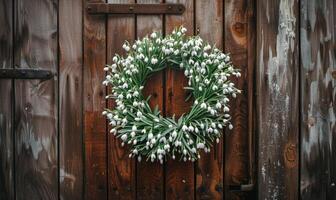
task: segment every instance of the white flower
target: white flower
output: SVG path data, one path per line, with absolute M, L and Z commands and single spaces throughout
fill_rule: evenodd
M 112 113 L 108 113 L 107 116 L 109 119 L 112 119 L 113 117 Z
M 152 38 L 156 38 L 157 36 L 156 32 L 154 32 L 150 35 Z
M 153 137 L 153 134 L 151 133 L 148 134 L 148 138 L 150 141 Z
M 217 109 L 220 109 L 222 106 L 223 105 L 219 102 L 217 102 L 215 106 L 216 106 Z
M 104 67 L 104 71 L 109 71 L 109 68 L 108 67 Z
M 138 90 L 137 92 L 136 90 L 133 94 L 134 97 L 137 97 L 139 94 Z
M 202 149 L 206 146 L 202 143 L 198 143 L 197 146 L 198 149 Z
M 154 58 L 151 59 L 151 64 L 153 64 L 153 65 L 157 63 L 158 61 L 158 59 Z
M 138 111 L 137 112 L 137 117 L 142 117 L 142 112 Z
M 136 101 L 134 101 L 133 104 L 134 107 L 138 106 L 138 102 Z
M 112 61 L 116 63 L 118 61 L 118 57 L 116 56 L 114 56 L 112 60 L 114 60 Z
M 223 112 L 229 112 L 231 110 L 229 108 L 225 106 L 223 110 L 225 111 Z
M 201 105 L 201 108 L 206 109 L 207 107 L 206 103 L 203 102 Z
M 217 137 L 216 142 L 219 143 L 220 141 L 219 137 L 218 139 Z
M 102 115 L 106 115 L 107 113 L 107 111 L 103 111 L 102 114 Z
M 131 137 L 134 137 L 136 134 L 133 130 L 131 133 Z
M 121 136 L 121 139 L 124 141 L 128 140 L 127 139 L 127 134 L 125 134 Z
M 186 28 L 182 27 L 181 30 L 182 33 L 184 33 L 188 30 Z
M 196 105 L 198 105 L 198 100 L 195 100 L 194 103 Z
M 175 138 L 176 138 L 177 134 L 176 130 L 175 129 L 172 133 L 172 137 Z
M 132 131 L 136 131 L 137 129 L 137 128 L 134 124 L 132 127 Z
M 187 131 L 188 129 L 189 128 L 185 125 L 183 125 L 182 129 L 183 131 Z
M 233 129 L 233 125 L 231 124 L 229 124 L 229 129 L 232 130 Z

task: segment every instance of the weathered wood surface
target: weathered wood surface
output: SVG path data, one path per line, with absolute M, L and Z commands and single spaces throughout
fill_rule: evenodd
M 135 159 L 130 159 L 128 156 L 129 149 L 121 146 L 121 140 L 117 139 L 112 133 L 108 133 L 108 180 L 109 194 L 108 199 L 114 200 L 117 199 L 135 199 L 136 191 L 136 187 L 135 183 L 136 179 L 136 168 Z M 135 15 L 109 15 L 107 25 L 107 63 L 112 64 L 112 59 L 115 54 L 123 55 L 124 57 L 125 52 L 122 46 L 125 40 L 132 42 L 135 38 Z M 109 0 L 108 3 L 134 3 L 134 0 Z M 114 106 L 112 101 L 109 102 L 109 108 Z M 109 91 L 112 88 L 108 88 Z
M 165 174 L 165 199 L 194 199 L 194 184 L 195 180 L 194 171 L 194 163 L 190 162 L 191 161 L 185 162 L 178 160 L 170 160 L 166 163 Z M 184 88 L 187 84 L 187 79 L 184 75 L 183 71 L 179 71 L 168 68 L 166 71 L 165 96 L 165 106 L 166 116 L 170 117 L 174 115 L 178 119 L 182 114 L 190 111 L 190 107 L 193 103 L 191 98 L 188 102 L 184 102 L 188 96 L 187 92 Z M 167 0 L 166 3 L 181 3 L 186 6 L 186 11 L 180 16 L 173 15 L 169 16 L 166 16 L 165 27 L 166 34 L 170 34 L 176 27 L 183 25 L 188 30 L 187 35 L 194 35 L 194 28 L 193 24 L 194 14 L 194 5 L 193 1 L 183 0 Z
M 146 162 L 143 158 L 144 162 L 137 163 L 137 186 L 137 199 L 164 199 L 164 166 L 157 162 L 152 163 L 151 161 Z M 150 105 L 153 110 L 157 104 L 159 109 L 162 113 L 160 114 L 165 114 L 164 109 L 163 97 L 164 77 L 164 73 L 163 71 L 154 75 L 147 80 L 144 91 L 144 95 L 147 96 L 151 95 Z M 163 31 L 163 19 L 162 15 L 153 15 L 147 16 L 141 15 L 137 15 L 137 22 L 136 26 L 137 30 L 137 38 L 141 39 L 141 38 L 150 33 L 154 31 Z M 161 3 L 161 0 L 137 0 L 137 3 Z
M 298 199 L 298 160 L 299 154 L 298 150 L 299 108 L 299 97 L 298 93 L 299 85 L 299 67 L 298 36 L 299 6 L 297 0 L 279 0 L 273 1 L 261 0 L 257 2 L 257 39 L 257 69 L 256 78 L 257 106 L 258 142 L 259 147 L 258 154 L 258 183 L 258 195 L 259 199 Z
M 105 77 L 105 73 L 103 69 L 106 63 L 106 17 L 103 15 L 89 15 L 85 9 L 84 18 L 84 31 L 83 35 L 84 41 L 84 61 L 83 65 L 84 77 L 84 92 L 83 96 L 84 121 L 85 168 L 85 199 L 106 199 L 108 194 L 107 175 L 107 137 L 106 130 L 107 130 L 105 117 L 101 114 L 106 106 L 105 96 L 106 92 L 106 88 L 101 84 Z M 85 2 L 103 2 L 98 0 L 89 0 Z
M 11 80 L 0 80 L 0 199 L 14 199 L 14 165 L 13 161 L 14 157 L 13 150 L 13 125 L 12 120 L 13 116 L 12 109 L 13 104 L 12 93 L 13 92 Z M 0 27 L 2 27 L 0 30 L 0 68 L 13 68 L 13 18 L 12 20 L 13 1 L 4 0 L 0 0 Z
M 226 0 L 224 6 L 225 10 L 224 39 L 225 52 L 230 54 L 233 65 L 239 68 L 242 76 L 238 79 L 236 78 L 232 78 L 238 88 L 243 91 L 230 105 L 231 114 L 233 118 L 232 122 L 234 126 L 233 130 L 226 129 L 225 142 L 225 199 L 231 199 L 248 198 L 246 193 L 230 191 L 230 186 L 238 186 L 242 184 L 251 184 L 251 179 L 250 171 L 251 169 L 251 164 L 249 160 L 254 158 L 252 153 L 249 142 L 252 132 L 252 124 L 253 122 L 251 109 L 253 105 L 252 101 L 253 89 L 253 73 L 254 63 L 249 63 L 249 59 L 254 59 L 250 57 L 255 50 L 253 48 L 254 43 L 251 33 L 254 34 L 255 28 L 252 23 L 253 17 L 253 1 L 235 0 Z
M 58 121 L 58 113 L 57 109 L 58 99 L 58 82 L 57 77 L 47 81 L 33 80 L 15 80 L 15 87 L 15 163 L 16 195 L 17 199 L 58 199 L 58 129 L 57 125 Z M 57 44 L 57 22 L 58 2 L 51 0 L 39 0 L 33 1 L 27 0 L 15 1 L 15 59 L 14 64 L 19 68 L 38 68 L 51 70 L 57 75 L 58 67 Z
M 335 27 L 336 19 L 335 9 L 336 3 L 331 0 L 314 1 L 301 0 L 301 27 L 300 31 L 301 49 L 301 87 L 300 89 L 301 95 L 301 171 L 300 190 L 302 199 L 336 199 L 336 165 L 335 161 L 336 155 L 335 150 L 336 138 L 336 76 L 335 43 L 336 31 Z
M 66 0 L 59 0 L 59 71 L 60 75 L 59 94 L 59 110 L 60 122 L 59 137 L 60 141 L 59 150 L 59 169 L 60 199 L 81 199 L 83 196 L 83 162 L 84 156 L 82 148 L 83 135 L 82 132 L 82 106 L 83 102 L 82 97 L 82 58 L 83 54 L 82 41 L 83 41 L 82 34 L 82 7 L 82 0 L 74 0 L 70 1 Z
M 201 158 L 197 163 L 196 170 L 196 199 L 222 199 L 224 195 L 223 189 L 224 173 L 224 159 L 223 161 L 224 153 L 224 144 L 222 138 L 219 144 L 215 144 L 210 153 L 206 154 L 202 153 Z M 223 49 L 223 1 L 219 0 L 214 0 L 212 1 L 197 1 L 195 7 L 195 12 L 196 14 L 195 19 L 196 33 L 200 35 L 203 39 L 211 44 L 215 44 L 218 49 Z

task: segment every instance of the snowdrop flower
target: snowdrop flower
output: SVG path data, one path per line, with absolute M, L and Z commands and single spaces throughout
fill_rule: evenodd
M 128 52 L 130 49 L 131 48 L 127 45 L 125 44 L 122 46 L 125 50 L 126 51 Z
M 183 125 L 182 128 L 183 131 L 187 131 L 188 129 L 189 128 L 185 125 Z
M 102 115 L 106 115 L 107 113 L 107 111 L 103 111 L 102 114 Z
M 121 136 L 121 139 L 124 141 L 128 140 L 127 139 L 127 134 L 125 134 Z
M 233 125 L 232 124 L 228 124 L 230 125 L 228 126 L 231 131 L 233 129 Z
M 155 58 L 152 58 L 151 60 L 151 64 L 153 64 L 153 65 L 157 63 L 159 61 Z
M 202 149 L 206 146 L 202 143 L 198 143 L 197 146 L 198 149 Z
M 206 103 L 203 102 L 201 105 L 201 108 L 206 109 L 207 107 Z
M 154 32 L 150 35 L 151 37 L 152 38 L 156 38 L 157 36 L 156 32 Z
M 134 124 L 132 127 L 132 131 L 136 131 L 137 129 L 137 128 Z
M 149 141 L 150 140 L 154 137 L 152 133 L 149 133 L 148 136 Z
M 217 102 L 215 106 L 216 106 L 217 109 L 220 109 L 222 106 L 223 105 L 219 102 Z
M 135 132 L 133 130 L 131 133 L 131 137 L 134 137 L 135 136 Z
M 112 119 L 113 117 L 112 113 L 108 113 L 107 116 L 109 119 Z
M 225 106 L 223 110 L 225 112 L 229 112 L 231 110 L 229 108 Z
M 176 138 L 177 134 L 176 130 L 175 129 L 172 133 L 172 137 L 175 138 Z
M 138 111 L 137 113 L 137 117 L 142 117 L 142 112 Z
M 133 104 L 134 107 L 137 107 L 138 106 L 138 102 L 136 101 L 134 101 Z

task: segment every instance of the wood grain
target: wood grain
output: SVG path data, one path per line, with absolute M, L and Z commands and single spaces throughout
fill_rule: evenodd
M 298 140 L 299 122 L 298 91 L 299 87 L 298 38 L 298 10 L 299 6 L 297 0 L 281 0 L 272 1 L 262 0 L 257 3 L 258 14 L 257 12 L 257 75 L 256 85 L 257 99 L 258 143 L 259 147 L 258 152 L 258 162 L 259 166 L 258 171 L 258 181 L 259 199 L 298 199 Z
M 166 165 L 166 179 L 165 188 L 166 190 L 165 199 L 194 199 L 194 163 L 177 160 L 169 160 Z M 192 99 L 185 103 L 188 93 L 183 89 L 187 84 L 187 79 L 184 75 L 183 71 L 179 71 L 168 68 L 166 71 L 165 98 L 166 116 L 171 118 L 174 114 L 177 120 L 182 114 L 190 111 L 190 107 L 192 104 Z M 165 28 L 166 34 L 170 34 L 174 29 L 182 25 L 188 30 L 187 34 L 192 36 L 194 31 L 193 20 L 194 15 L 193 6 L 193 1 L 183 0 L 167 0 L 166 3 L 182 3 L 186 7 L 186 11 L 181 16 L 173 15 L 168 15 L 166 18 Z
M 250 23 L 249 18 L 254 15 L 249 14 L 251 1 L 237 0 L 226 0 L 224 5 L 225 21 L 224 27 L 225 37 L 224 35 L 225 52 L 229 54 L 233 64 L 236 68 L 240 69 L 241 77 L 231 79 L 242 92 L 238 97 L 231 102 L 230 107 L 232 119 L 232 123 L 234 127 L 232 130 L 226 129 L 225 142 L 225 199 L 244 199 L 248 198 L 246 193 L 229 191 L 230 185 L 237 186 L 250 183 L 250 174 L 249 172 L 251 163 L 249 161 L 251 155 L 249 145 L 250 139 L 249 141 L 251 127 L 252 113 L 250 107 L 252 106 L 253 94 L 253 64 L 249 66 L 249 51 L 254 51 L 254 49 L 249 49 L 249 43 L 254 42 L 249 39 L 249 29 L 253 28 Z
M 75 0 L 71 1 L 65 0 L 59 0 L 59 50 L 60 54 L 59 61 L 60 82 L 59 89 L 59 97 L 60 101 L 59 105 L 60 125 L 59 135 L 60 141 L 59 149 L 60 157 L 59 163 L 60 199 L 81 199 L 83 196 L 83 163 L 84 155 L 82 150 L 83 146 L 82 123 L 83 125 L 82 112 L 83 101 L 82 90 L 82 58 L 83 54 L 82 49 L 82 18 L 82 0 Z
M 108 191 L 107 178 L 107 149 L 106 118 L 101 114 L 106 106 L 105 95 L 106 88 L 102 85 L 102 82 L 105 78 L 105 73 L 103 69 L 106 63 L 106 17 L 103 15 L 89 15 L 85 10 L 84 23 L 84 85 L 84 130 L 85 152 L 85 199 L 106 199 Z M 89 0 L 86 2 L 103 2 L 101 1 Z
M 108 178 L 109 196 L 108 198 L 112 200 L 117 199 L 135 199 L 136 191 L 135 185 L 136 177 L 135 170 L 136 172 L 135 160 L 128 157 L 129 150 L 126 148 L 121 146 L 121 141 L 112 134 L 108 134 Z M 114 54 L 125 55 L 125 51 L 121 48 L 125 40 L 130 42 L 134 41 L 135 37 L 135 15 L 109 15 L 108 18 L 107 41 L 107 63 L 112 64 L 112 59 Z M 134 3 L 134 0 L 109 0 L 108 3 Z M 109 101 L 109 108 L 114 106 L 112 101 Z M 108 88 L 109 91 L 112 88 Z
M 17 199 L 58 199 L 58 157 L 57 153 L 58 139 L 58 112 L 57 108 L 58 102 L 58 82 L 57 77 L 53 79 L 45 81 L 33 80 L 15 80 L 15 153 L 16 195 Z M 57 75 L 58 63 L 57 56 L 57 19 L 58 5 L 56 1 L 48 0 L 37 0 L 35 1 L 24 0 L 20 1 L 16 1 L 15 20 L 15 65 L 19 68 L 33 68 L 48 69 Z
M 223 172 L 224 168 L 223 164 L 223 153 L 224 149 L 223 142 L 222 138 L 219 144 L 215 144 L 210 153 L 201 155 L 201 159 L 198 161 L 196 169 L 196 199 L 223 199 Z M 195 1 L 196 5 L 195 4 L 196 22 L 195 20 L 196 28 L 196 33 L 200 35 L 203 39 L 211 44 L 215 44 L 217 48 L 223 49 L 223 1 L 217 0 L 212 1 Z
M 137 163 L 137 198 L 140 199 L 155 199 L 155 200 L 164 198 L 164 176 L 163 165 L 157 162 L 144 162 Z M 144 95 L 147 96 L 151 95 L 150 104 L 152 109 L 157 105 L 160 110 L 163 111 L 163 93 L 164 81 L 163 83 L 164 72 L 162 71 L 150 77 L 147 81 L 144 91 Z M 137 15 L 137 37 L 141 38 L 150 33 L 154 31 L 162 31 L 163 26 L 162 15 L 149 15 L 151 16 Z M 137 0 L 137 3 L 160 3 L 160 0 Z
M 336 142 L 336 85 L 335 34 L 335 2 L 331 0 L 315 1 L 302 0 L 301 3 L 301 25 L 300 29 L 301 49 L 301 87 L 300 89 L 301 95 L 301 181 L 300 190 L 302 199 L 336 199 L 336 194 L 335 182 L 336 176 L 336 165 L 335 161 L 336 155 L 334 150 Z
M 13 161 L 14 157 L 13 148 L 13 142 L 14 138 L 12 129 L 13 125 L 12 121 L 13 117 L 12 108 L 14 99 L 12 99 L 13 94 L 12 81 L 10 80 L 0 80 L 0 139 L 0 199 L 14 199 L 14 165 Z M 4 0 L 0 0 L 0 27 L 2 27 L 0 30 L 0 68 L 13 68 L 13 23 L 12 15 L 13 5 L 13 1 Z

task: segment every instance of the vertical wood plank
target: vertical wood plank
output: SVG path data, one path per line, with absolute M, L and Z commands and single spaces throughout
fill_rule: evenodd
M 336 199 L 336 194 L 335 182 L 336 154 L 334 149 L 336 142 L 336 72 L 335 49 L 335 2 L 331 0 L 314 1 L 301 0 L 301 27 L 300 31 L 301 47 L 301 143 L 301 181 L 300 190 L 302 199 Z
M 13 128 L 12 120 L 13 116 L 12 109 L 13 102 L 12 95 L 12 80 L 0 80 L 0 199 L 14 199 L 14 168 L 13 161 L 14 157 L 13 148 L 13 135 L 12 126 Z M 12 54 L 13 50 L 13 23 L 12 14 L 13 8 L 13 1 L 4 0 L 0 0 L 0 27 L 2 27 L 0 30 L 0 68 L 13 68 Z
M 222 138 L 219 144 L 214 144 L 214 148 L 212 148 L 210 154 L 202 154 L 200 159 L 197 164 L 196 171 L 197 176 L 196 185 L 197 189 L 196 194 L 197 199 L 223 199 L 223 153 L 224 149 L 223 144 L 223 140 Z M 219 0 L 214 0 L 212 1 L 195 1 L 196 25 L 196 33 L 200 35 L 203 39 L 211 44 L 215 44 L 217 48 L 222 49 L 223 47 L 223 1 Z
M 185 162 L 177 160 L 168 160 L 166 167 L 166 180 L 165 186 L 166 190 L 165 199 L 194 199 L 194 181 L 194 163 L 189 161 Z M 188 95 L 186 91 L 183 89 L 187 84 L 187 79 L 182 71 L 179 71 L 168 68 L 166 71 L 166 89 L 165 87 L 166 116 L 170 117 L 174 115 L 178 119 L 182 114 L 190 111 L 190 107 L 192 104 L 192 100 L 184 102 Z M 166 0 L 166 3 L 182 3 L 186 8 L 185 12 L 181 16 L 175 15 L 167 15 L 165 24 L 166 30 L 166 34 L 170 34 L 175 28 L 182 25 L 188 30 L 187 34 L 192 36 L 194 31 L 193 20 L 194 16 L 193 5 L 193 1 L 183 0 Z
M 58 157 L 57 153 L 58 139 L 58 112 L 57 108 L 58 100 L 58 82 L 57 37 L 57 16 L 58 2 L 51 0 L 38 0 L 34 1 L 26 0 L 16 1 L 15 42 L 15 65 L 19 68 L 36 68 L 52 70 L 56 74 L 55 78 L 46 81 L 34 80 L 15 80 L 15 146 L 16 195 L 18 199 L 58 199 Z
M 249 184 L 251 173 L 251 164 L 249 160 L 252 152 L 249 142 L 252 132 L 252 109 L 251 111 L 253 96 L 253 73 L 254 63 L 249 63 L 249 59 L 255 60 L 250 52 L 254 52 L 253 46 L 254 46 L 253 38 L 249 35 L 256 30 L 252 23 L 250 18 L 253 17 L 253 1 L 235 0 L 225 0 L 224 10 L 225 16 L 225 27 L 224 31 L 225 33 L 224 39 L 225 51 L 230 55 L 233 65 L 241 70 L 242 77 L 237 78 L 231 78 L 237 87 L 243 91 L 230 105 L 232 119 L 232 123 L 234 126 L 233 130 L 226 129 L 225 144 L 225 199 L 240 199 L 247 198 L 247 194 L 240 192 L 229 192 L 229 185 L 237 186 L 244 184 Z
M 143 161 L 137 164 L 137 199 L 154 199 L 156 200 L 164 198 L 164 176 L 163 165 L 157 162 L 152 163 Z M 157 105 L 160 110 L 162 115 L 163 107 L 163 90 L 164 84 L 163 82 L 164 72 L 159 72 L 147 80 L 144 91 L 144 95 L 147 96 L 151 95 L 150 104 L 152 109 Z M 163 28 L 162 15 L 152 15 L 148 16 L 142 15 L 137 15 L 137 37 L 141 38 L 150 33 L 154 31 L 162 31 Z M 137 0 L 137 3 L 161 3 L 161 0 Z
M 60 198 L 65 199 L 81 199 L 83 195 L 83 161 L 82 124 L 83 123 L 82 118 L 82 65 L 82 16 L 82 0 L 74 0 L 70 1 L 66 0 L 59 0 L 59 50 L 60 54 L 59 67 L 60 76 L 59 97 L 60 101 L 59 105 L 60 125 L 60 142 L 59 148 L 60 157 L 59 163 Z
M 258 141 L 259 146 L 258 153 L 258 161 L 259 165 L 258 172 L 258 178 L 259 199 L 298 199 L 298 142 L 299 116 L 298 97 L 299 75 L 298 71 L 299 67 L 298 58 L 298 0 L 278 0 L 274 1 L 260 0 L 257 5 L 257 32 L 257 82 L 256 89 L 257 93 Z
M 128 150 L 121 146 L 121 141 L 113 136 L 113 134 L 108 133 L 108 175 L 109 195 L 109 199 L 113 200 L 116 199 L 135 199 L 136 192 L 135 183 L 136 178 L 135 169 L 135 160 L 128 157 Z M 134 41 L 135 37 L 135 15 L 109 15 L 108 19 L 107 42 L 107 63 L 112 64 L 112 59 L 115 54 L 123 55 L 126 53 L 122 48 L 123 42 L 126 40 L 130 42 Z M 109 0 L 108 3 L 134 3 L 134 0 Z M 112 100 L 109 104 L 109 108 L 113 106 Z
M 108 190 L 107 185 L 107 148 L 106 121 L 105 117 L 101 114 L 106 106 L 105 95 L 105 86 L 102 85 L 102 82 L 105 78 L 105 73 L 103 69 L 106 63 L 106 15 L 89 15 L 85 9 L 84 24 L 84 104 L 84 130 L 85 152 L 85 199 L 106 199 Z M 88 0 L 85 2 L 104 2 L 97 0 Z

